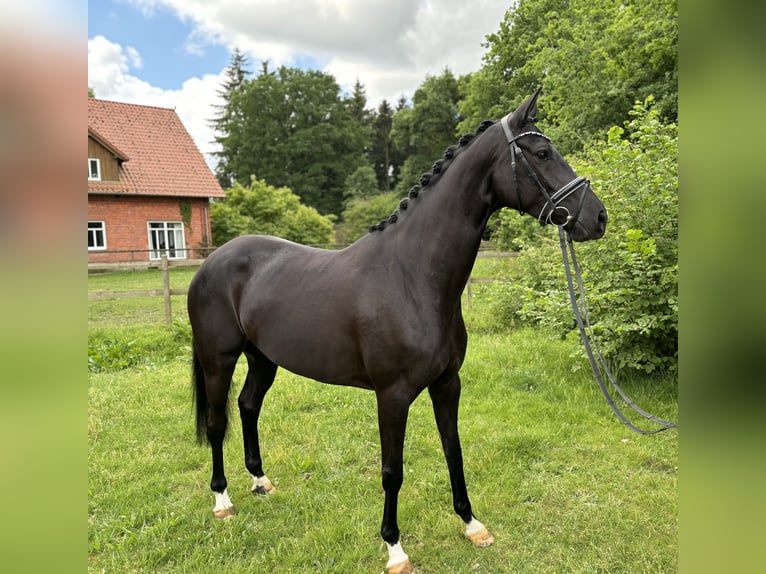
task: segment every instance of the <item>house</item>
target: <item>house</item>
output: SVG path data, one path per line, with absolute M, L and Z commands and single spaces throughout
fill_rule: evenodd
M 224 197 L 224 192 L 174 110 L 163 108 L 114 102 L 88 98 L 88 263 L 103 263 L 158 260 L 165 254 L 169 260 L 203 257 L 212 243 L 209 214 L 210 199 Z

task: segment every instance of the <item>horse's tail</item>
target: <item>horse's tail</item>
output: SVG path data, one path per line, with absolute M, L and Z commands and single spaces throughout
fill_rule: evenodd
M 208 442 L 206 428 L 207 430 L 208 401 L 205 386 L 205 378 L 203 369 L 193 345 L 192 346 L 193 350 L 192 365 L 192 389 L 193 401 L 195 405 L 196 423 L 196 437 L 198 444 L 202 445 Z

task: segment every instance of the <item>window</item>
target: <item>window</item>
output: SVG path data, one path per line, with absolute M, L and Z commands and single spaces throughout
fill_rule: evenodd
M 88 160 L 88 180 L 101 180 L 100 165 L 100 159 L 90 158 Z
M 156 260 L 160 259 L 162 255 L 166 255 L 168 259 L 185 259 L 186 255 L 184 235 L 184 231 L 182 222 L 148 222 L 150 254 L 150 260 Z
M 105 222 L 101 221 L 88 221 L 88 251 L 102 250 L 106 250 Z

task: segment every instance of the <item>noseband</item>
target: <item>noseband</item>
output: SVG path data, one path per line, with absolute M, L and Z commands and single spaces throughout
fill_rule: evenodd
M 553 223 L 552 218 L 556 210 L 562 210 L 566 216 L 566 222 L 558 225 L 568 226 L 576 221 L 579 216 L 586 195 L 583 190 L 576 212 L 573 216 L 566 207 L 560 204 L 568 197 L 584 186 L 588 184 L 587 179 L 581 176 L 577 177 L 550 195 L 516 142 L 521 138 L 526 136 L 535 135 L 551 141 L 549 137 L 539 132 L 533 131 L 524 132 L 518 135 L 514 135 L 509 124 L 510 114 L 502 118 L 501 123 L 509 145 L 514 185 L 519 201 L 519 211 L 522 211 L 516 167 L 516 160 L 517 154 L 527 169 L 530 178 L 543 195 L 546 201 L 538 216 L 539 223 L 544 226 L 549 223 Z

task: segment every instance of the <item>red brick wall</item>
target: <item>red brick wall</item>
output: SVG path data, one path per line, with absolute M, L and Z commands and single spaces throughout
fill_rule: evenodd
M 188 258 L 202 257 L 204 252 L 196 252 L 194 248 L 208 245 L 209 223 L 209 203 L 207 198 L 179 198 L 106 195 L 88 194 L 88 221 L 105 221 L 107 252 L 88 251 L 88 262 L 106 262 L 149 261 L 149 244 L 148 221 L 168 221 L 183 222 L 180 204 L 189 203 L 191 208 L 191 217 L 188 225 L 183 226 Z M 130 251 L 134 252 L 112 253 L 116 251 Z

